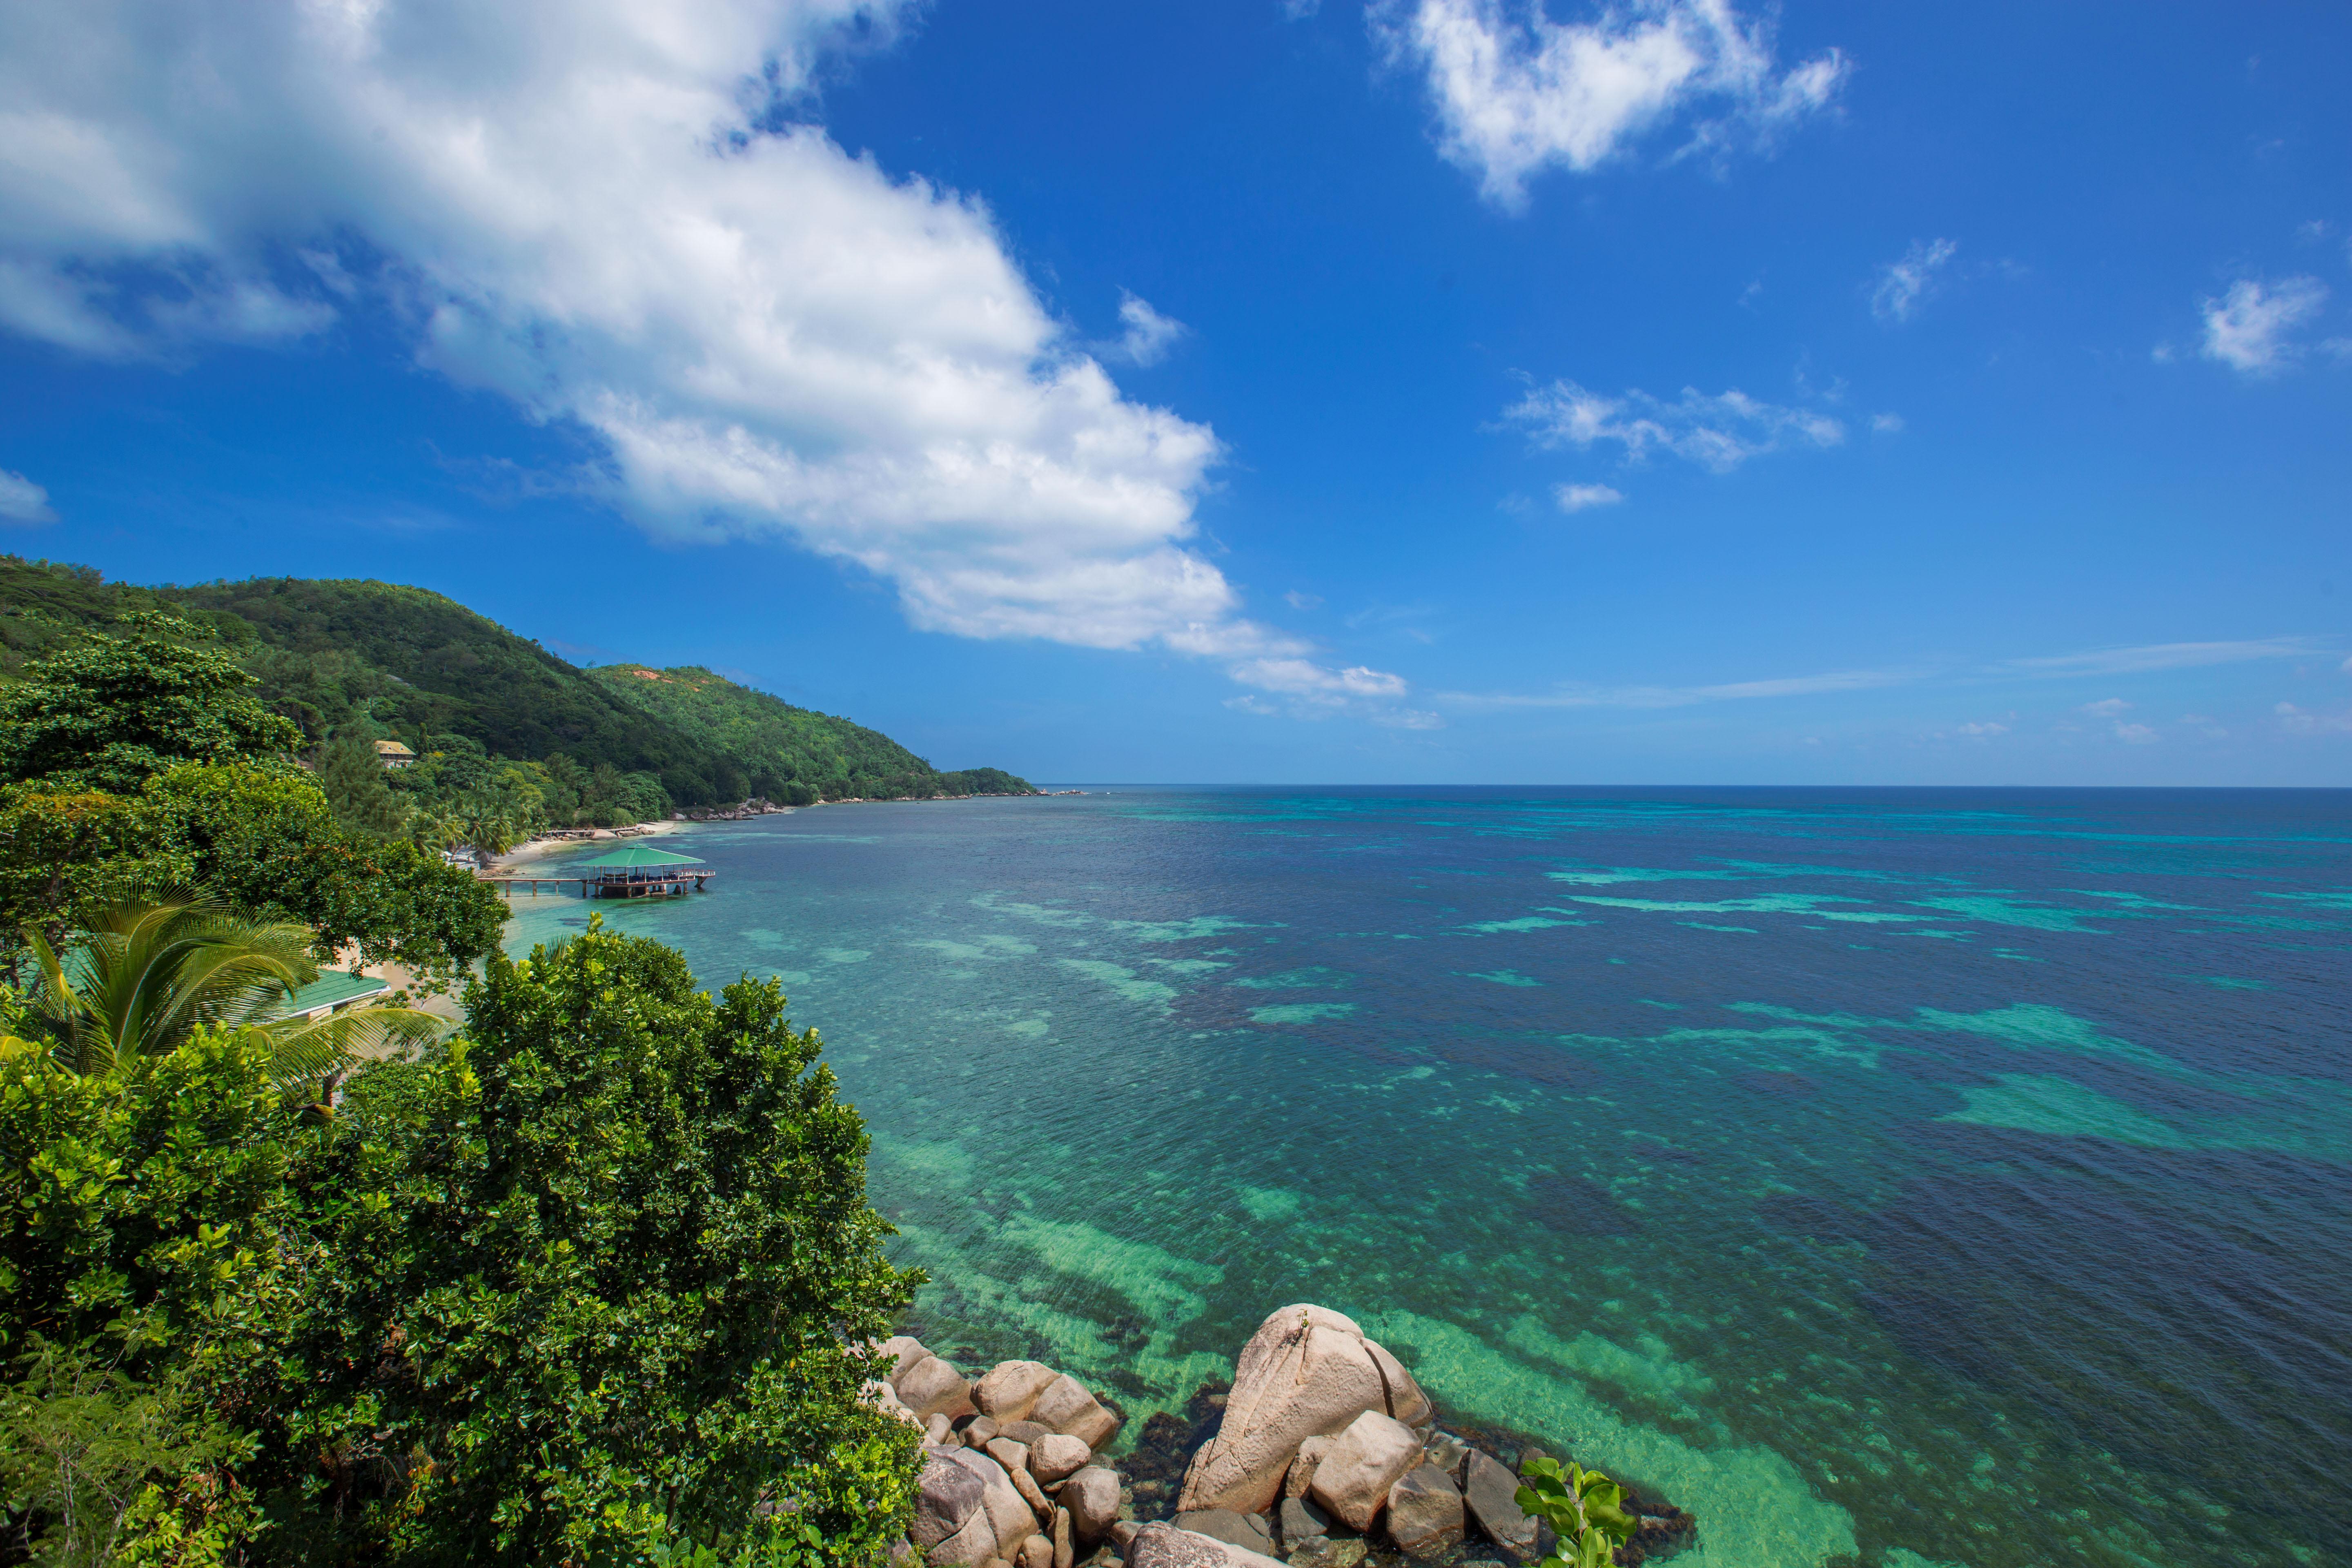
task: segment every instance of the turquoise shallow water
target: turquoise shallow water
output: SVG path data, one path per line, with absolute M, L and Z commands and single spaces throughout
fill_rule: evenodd
M 2352 795 L 2344 792 L 1118 791 L 1083 797 L 828 808 L 698 830 L 676 843 L 719 871 L 712 894 L 658 906 L 598 904 L 615 928 L 680 945 L 707 982 L 778 973 L 873 1129 L 872 1194 L 901 1230 L 894 1253 L 931 1271 L 915 1326 L 967 1364 L 1032 1353 L 1108 1384 L 1138 1418 L 1218 1373 L 1267 1310 L 1308 1298 L 1356 1315 L 1454 1410 L 1535 1433 L 1655 1488 L 1700 1518 L 1695 1565 L 2301 1564 L 2352 1562 Z M 518 900 L 513 947 L 562 933 L 590 905 Z

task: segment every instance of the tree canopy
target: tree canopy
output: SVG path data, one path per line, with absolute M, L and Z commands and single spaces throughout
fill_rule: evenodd
M 147 778 L 174 764 L 191 762 L 258 761 L 289 753 L 302 743 L 299 727 L 268 709 L 251 694 L 258 681 L 234 658 L 223 651 L 167 640 L 165 631 L 193 634 L 197 629 L 173 617 L 150 614 L 129 639 L 94 634 L 60 647 L 27 668 L 20 683 L 0 690 L 0 784 L 38 782 L 54 790 L 134 793 Z
M 468 999 L 468 1036 L 424 1059 L 362 1072 L 335 1119 L 307 1121 L 278 1095 L 261 1031 L 208 1031 L 104 1077 L 77 1076 L 24 1040 L 0 1040 L 0 1346 L 24 1374 L 0 1402 L 0 1483 L 9 1508 L 58 1547 L 70 1531 L 92 1561 L 447 1563 L 698 1563 L 712 1564 L 872 1563 L 906 1523 L 919 1458 L 914 1432 L 856 1397 L 919 1275 L 893 1269 L 863 1189 L 866 1132 L 772 982 L 742 981 L 712 999 L 669 949 L 592 930 L 517 964 L 496 959 Z

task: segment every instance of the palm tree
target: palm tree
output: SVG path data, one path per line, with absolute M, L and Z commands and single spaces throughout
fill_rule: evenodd
M 102 910 L 89 921 L 83 942 L 61 954 L 36 930 L 23 932 L 41 972 L 30 1000 L 34 1013 L 53 1037 L 58 1059 L 79 1074 L 103 1076 L 138 1058 L 169 1054 L 201 1026 L 260 1028 L 274 1046 L 273 1079 L 288 1092 L 349 1066 L 358 1051 L 437 1036 L 443 1021 L 419 1010 L 379 1006 L 310 1020 L 278 1017 L 290 993 L 319 975 L 308 951 L 314 933 L 299 923 L 249 921 L 207 895 L 173 889 L 149 901 L 123 903 Z

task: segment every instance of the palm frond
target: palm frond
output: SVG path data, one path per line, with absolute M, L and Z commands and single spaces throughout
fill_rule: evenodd
M 448 1020 L 423 1010 L 382 1005 L 359 1008 L 317 1019 L 289 1019 L 263 1026 L 273 1046 L 272 1080 L 282 1092 L 289 1092 L 353 1067 L 363 1058 L 384 1053 L 389 1047 L 430 1044 L 453 1026 Z

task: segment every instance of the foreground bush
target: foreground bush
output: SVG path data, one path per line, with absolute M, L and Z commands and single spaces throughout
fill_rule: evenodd
M 324 1125 L 286 1109 L 269 1084 L 267 1041 L 218 1032 L 105 1078 L 79 1078 L 20 1041 L 0 1053 L 0 1190 L 6 1351 L 16 1361 L 0 1437 L 0 1473 L 19 1540 L 43 1561 L 471 1563 L 845 1563 L 870 1561 L 905 1522 L 918 1457 L 912 1433 L 856 1401 L 870 1359 L 845 1348 L 885 1334 L 919 1278 L 890 1268 L 863 1186 L 866 1133 L 771 981 L 700 994 L 677 952 L 593 930 L 519 964 L 496 959 L 469 997 L 469 1035 L 421 1062 L 370 1069 Z

